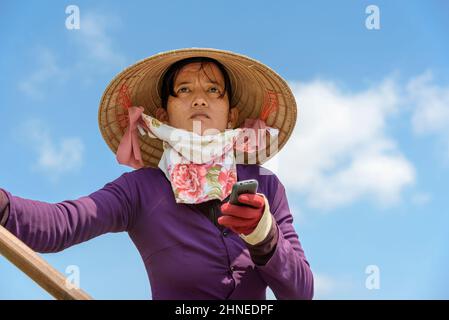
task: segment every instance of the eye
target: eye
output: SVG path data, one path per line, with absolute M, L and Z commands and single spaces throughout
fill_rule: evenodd
M 189 88 L 185 87 L 182 87 L 178 89 L 178 92 L 181 93 L 185 93 L 189 92 Z
M 209 87 L 209 91 L 213 93 L 220 93 L 220 92 L 219 88 L 215 87 L 211 87 L 210 89 Z

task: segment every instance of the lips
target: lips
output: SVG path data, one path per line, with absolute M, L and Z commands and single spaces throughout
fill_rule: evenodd
M 198 112 L 199 113 L 194 113 L 190 118 L 192 119 L 198 117 L 205 117 L 209 119 L 210 118 L 206 113 Z

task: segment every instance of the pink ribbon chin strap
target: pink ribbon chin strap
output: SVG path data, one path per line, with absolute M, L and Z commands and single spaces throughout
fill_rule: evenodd
M 144 164 L 141 155 L 137 126 L 140 122 L 142 113 L 143 113 L 144 109 L 143 107 L 127 107 L 128 113 L 129 123 L 117 149 L 116 156 L 117 161 L 121 164 L 127 165 L 137 169 L 144 167 Z

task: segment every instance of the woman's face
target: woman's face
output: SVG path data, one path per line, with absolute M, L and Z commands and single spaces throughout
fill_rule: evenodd
M 213 63 L 190 63 L 185 66 L 179 71 L 177 76 L 174 80 L 174 91 L 178 97 L 172 96 L 168 97 L 166 113 L 161 120 L 165 120 L 171 126 L 200 134 L 211 134 L 224 131 L 228 126 L 228 121 L 231 127 L 235 127 L 238 116 L 237 108 L 230 108 L 228 94 L 221 96 L 224 91 L 224 87 L 225 83 L 223 75 L 218 67 Z

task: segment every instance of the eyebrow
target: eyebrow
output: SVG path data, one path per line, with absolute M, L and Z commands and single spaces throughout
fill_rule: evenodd
M 193 82 L 188 81 L 185 81 L 181 82 L 177 84 L 174 85 L 177 86 L 178 86 L 186 84 L 190 84 Z M 208 81 L 205 83 L 212 84 L 216 84 L 221 86 L 223 85 L 216 81 Z

